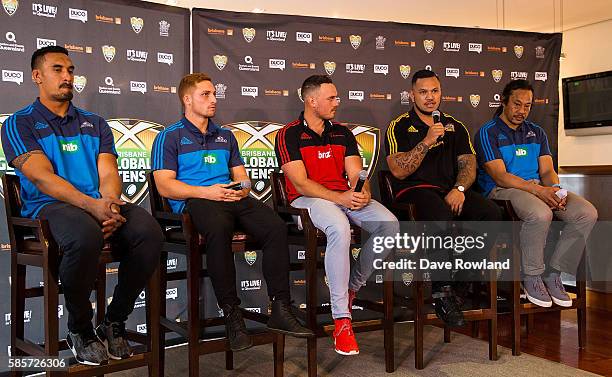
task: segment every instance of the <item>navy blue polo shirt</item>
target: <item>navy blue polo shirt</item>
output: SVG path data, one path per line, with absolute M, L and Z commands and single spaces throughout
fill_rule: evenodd
M 547 137 L 544 130 L 534 123 L 526 120 L 515 130 L 506 125 L 498 116 L 487 123 L 476 133 L 475 140 L 479 165 L 478 176 L 478 184 L 487 196 L 496 185 L 492 178 L 486 172 L 483 167 L 485 163 L 497 159 L 503 160 L 507 171 L 525 180 L 540 179 L 539 172 L 539 157 L 545 155 L 551 155 Z
M 152 170 L 172 170 L 176 172 L 176 179 L 192 186 L 210 186 L 216 184 L 226 184 L 231 182 L 231 174 L 230 169 L 244 164 L 240 155 L 236 138 L 230 130 L 224 129 L 216 125 L 209 118 L 207 131 L 204 135 L 197 127 L 184 117 L 180 121 L 168 127 L 157 135 L 153 144 L 152 155 Z M 185 200 L 167 199 L 174 213 L 181 213 L 185 205 Z
M 109 153 L 117 156 L 112 131 L 105 120 L 97 115 L 78 108 L 70 103 L 67 114 L 63 118 L 51 112 L 37 99 L 33 104 L 16 112 L 5 120 L 1 132 L 4 153 L 11 166 L 14 159 L 22 154 L 40 149 L 50 161 L 56 174 L 70 183 L 79 191 L 93 198 L 100 198 L 97 162 L 99 153 Z M 22 213 L 24 217 L 36 218 L 42 207 L 57 200 L 39 191 L 20 171 L 16 169 L 21 185 Z

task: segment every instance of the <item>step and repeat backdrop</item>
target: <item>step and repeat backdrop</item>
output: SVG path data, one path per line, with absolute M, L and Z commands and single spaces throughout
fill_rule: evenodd
M 409 89 L 412 73 L 424 68 L 436 71 L 442 82 L 442 110 L 464 122 L 472 134 L 489 119 L 499 103 L 502 88 L 510 79 L 527 78 L 535 85 L 535 103 L 530 117 L 547 131 L 553 153 L 557 152 L 558 82 L 561 35 L 529 33 L 247 13 L 193 9 L 193 71 L 202 71 L 212 75 L 218 98 L 217 123 L 231 129 L 236 135 L 246 167 L 253 182 L 252 196 L 271 204 L 270 173 L 278 168 L 274 152 L 274 139 L 277 131 L 285 124 L 297 118 L 303 107 L 298 89 L 306 77 L 313 74 L 329 74 L 336 84 L 342 100 L 336 119 L 347 124 L 357 138 L 364 165 L 371 175 L 386 165 L 383 139 L 389 121 L 410 109 Z M 13 113 L 33 102 L 38 92 L 30 77 L 30 56 L 36 49 L 48 45 L 61 45 L 68 49 L 75 66 L 74 105 L 104 116 L 112 127 L 119 155 L 119 167 L 123 182 L 122 199 L 148 207 L 148 193 L 144 175 L 150 170 L 150 148 L 156 133 L 182 116 L 176 92 L 180 78 L 190 70 L 190 12 L 185 9 L 127 0 L 45 0 L 33 1 L 3 0 L 0 12 L 0 66 L 2 73 L 0 107 L 0 123 Z M 267 312 L 267 293 L 261 270 L 261 250 L 252 250 L 236 256 L 238 287 L 244 307 L 257 312 Z M 0 326 L 0 373 L 10 352 L 10 250 L 3 208 L 0 212 L 0 312 L 3 316 Z M 42 299 L 29 299 L 24 314 L 27 338 L 42 342 Z M 170 284 L 166 292 L 169 316 L 180 320 L 186 318 L 184 284 Z M 145 333 L 143 291 L 127 326 Z M 303 306 L 305 294 L 303 273 L 296 272 L 291 275 L 294 300 Z M 220 315 L 210 283 L 204 282 L 203 293 L 207 315 Z M 170 270 L 184 269 L 184 259 L 171 253 L 166 267 Z M 382 277 L 374 276 L 364 295 L 378 296 Z M 58 311 L 60 334 L 65 334 L 67 313 L 61 301 Z M 321 272 L 319 293 L 323 304 L 329 299 L 325 275 Z M 108 266 L 108 290 L 110 294 L 116 282 L 117 266 Z M 28 286 L 41 285 L 40 273 L 34 269 L 29 273 Z M 0 152 L 0 173 L 12 173 L 4 154 Z M 292 250 L 292 260 L 304 259 L 304 251 L 297 248 Z M 407 276 L 398 286 L 408 290 L 412 280 Z M 358 260 L 360 249 L 352 249 L 352 258 Z
M 74 91 L 74 105 L 105 117 L 112 128 L 119 156 L 119 167 L 123 182 L 123 199 L 135 203 L 148 205 L 145 175 L 150 168 L 150 148 L 157 132 L 180 117 L 181 109 L 176 93 L 180 78 L 190 70 L 189 11 L 185 9 L 131 1 L 61 0 L 3 0 L 0 12 L 0 65 L 2 77 L 0 84 L 0 123 L 4 121 L 10 114 L 30 104 L 36 99 L 38 91 L 31 79 L 30 58 L 35 49 L 49 45 L 59 45 L 67 49 L 75 66 Z M 0 217 L 0 238 L 2 245 L 0 256 L 0 312 L 2 316 L 0 327 L 0 372 L 7 366 L 6 358 L 10 351 L 10 254 L 3 201 Z M 26 336 L 35 341 L 43 341 L 43 299 L 28 299 L 24 315 Z M 145 331 L 143 292 L 128 326 L 139 331 Z M 170 311 L 178 312 L 181 308 L 172 306 L 181 295 L 177 286 L 171 286 L 167 293 Z M 67 314 L 62 298 L 58 310 L 60 321 L 60 334 L 65 335 Z M 117 266 L 110 266 L 107 270 L 110 296 L 117 281 Z M 42 280 L 38 269 L 32 269 L 28 274 L 28 286 L 40 286 Z M 0 153 L 0 173 L 12 173 L 4 154 Z M 173 258 L 169 268 L 177 268 L 177 260 Z
M 506 83 L 514 79 L 529 79 L 535 87 L 534 102 L 530 118 L 546 130 L 555 159 L 557 151 L 558 83 L 561 35 L 517 32 L 293 16 L 229 12 L 195 8 L 192 15 L 194 56 L 194 70 L 209 73 L 213 79 L 218 99 L 216 122 L 233 130 L 241 148 L 241 153 L 253 183 L 253 197 L 271 202 L 270 173 L 278 168 L 274 150 L 275 135 L 283 125 L 295 120 L 303 109 L 299 89 L 304 79 L 313 74 L 326 74 L 334 79 L 341 101 L 335 120 L 345 123 L 356 136 L 364 166 L 374 180 L 373 188 L 377 197 L 376 171 L 386 167 L 383 139 L 389 122 L 412 107 L 409 94 L 413 72 L 423 69 L 433 70 L 440 77 L 442 88 L 441 110 L 452 115 L 466 125 L 472 135 L 491 118 L 501 100 L 500 95 Z M 265 304 L 265 290 L 258 270 L 241 261 L 238 266 L 242 289 L 254 289 L 255 295 L 249 297 L 249 305 L 258 296 Z M 296 271 L 292 275 L 292 293 L 296 302 L 303 303 L 305 298 L 304 275 Z M 362 295 L 380 297 L 382 277 L 374 275 Z M 325 277 L 322 271 L 317 292 L 323 303 L 330 299 Z M 412 276 L 406 273 L 396 285 L 397 290 L 409 295 Z M 292 260 L 303 259 L 304 250 L 293 249 Z M 351 254 L 356 261 L 359 255 L 359 249 L 353 249 Z M 357 316 L 370 314 L 356 310 Z

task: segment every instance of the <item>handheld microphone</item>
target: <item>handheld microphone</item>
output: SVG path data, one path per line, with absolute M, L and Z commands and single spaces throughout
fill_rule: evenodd
M 368 177 L 368 175 L 367 171 L 363 170 L 361 170 L 359 174 L 359 178 L 355 186 L 354 192 L 361 192 L 364 184 Z
M 439 110 L 435 110 L 432 112 L 432 116 L 434 124 L 437 123 L 439 123 L 441 119 L 441 114 Z M 438 142 L 442 141 L 443 136 L 439 136 L 437 139 L 437 143 Z
M 239 191 L 246 188 L 251 188 L 251 181 L 249 180 L 245 180 L 226 187 L 228 189 Z

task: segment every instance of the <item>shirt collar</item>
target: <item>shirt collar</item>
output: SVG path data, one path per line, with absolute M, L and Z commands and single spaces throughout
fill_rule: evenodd
M 416 111 L 413 106 L 409 113 L 409 119 L 411 119 L 413 125 L 420 127 L 428 128 L 429 127 L 419 116 L 416 112 Z M 441 118 L 440 120 L 443 124 L 445 118 L 443 113 L 441 111 Z
M 191 122 L 185 117 L 184 116 L 181 120 L 181 121 L 190 131 L 196 134 L 206 136 L 213 135 L 217 134 L 220 128 L 220 127 L 215 124 L 211 118 L 208 119 L 208 125 L 206 134 L 202 134 L 202 132 Z
M 39 112 L 41 112 L 46 119 L 54 120 L 59 119 L 64 119 L 58 115 L 54 113 L 50 110 L 41 102 L 38 96 L 33 105 Z M 76 109 L 70 101 L 67 113 L 65 118 L 67 117 L 71 120 L 77 117 Z
M 330 131 L 333 125 L 332 121 L 330 120 L 324 120 L 324 130 L 323 132 L 325 133 Z M 303 110 L 300 114 L 299 119 L 304 127 L 309 129 L 308 126 L 307 122 L 304 117 L 304 113 Z
M 496 119 L 496 120 L 498 127 L 499 127 L 503 130 L 510 132 L 523 132 L 527 129 L 526 122 L 527 121 L 523 121 L 516 129 L 513 129 L 506 124 L 498 115 Z

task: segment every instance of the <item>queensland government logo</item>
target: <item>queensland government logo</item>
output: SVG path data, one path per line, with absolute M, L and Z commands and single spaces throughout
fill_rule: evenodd
M 4 9 L 6 13 L 10 16 L 14 15 L 17 10 L 19 6 L 19 4 L 18 0 L 2 0 L 2 4 Z
M 246 121 L 225 125 L 224 127 L 231 130 L 236 138 L 248 174 L 253 183 L 251 194 L 255 199 L 266 201 L 271 197 L 271 173 L 279 168 L 274 149 L 275 138 L 277 133 L 285 125 L 277 123 L 260 121 Z M 378 154 L 380 133 L 379 129 L 369 126 L 353 124 L 345 124 L 353 133 L 357 140 L 359 152 L 363 162 L 364 169 L 371 173 L 376 165 Z
M 144 120 L 120 118 L 122 119 L 109 119 L 107 121 L 112 130 L 115 141 L 115 146 L 119 156 L 118 161 L 119 172 L 123 183 L 121 199 L 130 203 L 139 204 L 146 198 L 148 187 L 146 180 L 146 174 L 151 168 L 151 151 L 154 140 L 156 136 L 164 127 L 156 123 Z

